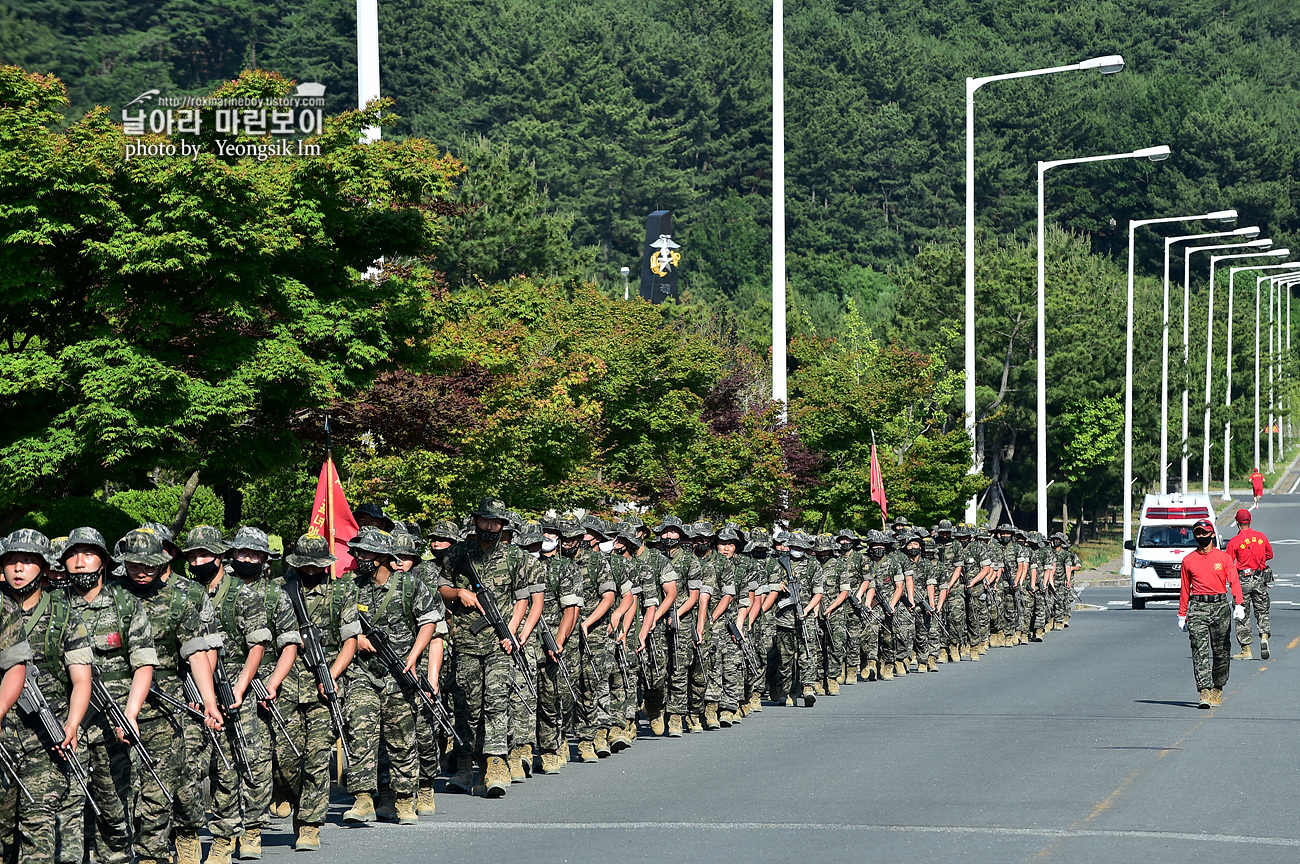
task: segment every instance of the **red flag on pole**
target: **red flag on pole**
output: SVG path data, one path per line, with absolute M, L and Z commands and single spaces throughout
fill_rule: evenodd
M 883 478 L 877 456 L 876 446 L 873 440 L 870 461 L 870 498 L 880 506 L 882 514 L 882 524 L 887 518 L 887 502 L 883 482 Z
M 331 578 L 337 578 L 353 567 L 353 560 L 346 544 L 358 534 L 358 527 L 353 516 L 331 456 L 327 456 L 320 474 L 308 530 L 329 540 L 332 552 L 339 560 L 331 566 Z

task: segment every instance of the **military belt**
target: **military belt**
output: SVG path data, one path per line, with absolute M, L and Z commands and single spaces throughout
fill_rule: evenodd
M 100 674 L 101 679 L 106 682 L 128 680 L 133 678 L 133 673 L 129 671 L 102 671 Z
M 1225 598 L 1225 594 L 1211 594 L 1207 595 L 1203 594 L 1194 594 L 1190 596 L 1190 600 L 1206 602 L 1223 601 Z

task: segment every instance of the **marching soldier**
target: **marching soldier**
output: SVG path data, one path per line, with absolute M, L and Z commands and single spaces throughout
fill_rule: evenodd
M 815 556 L 821 568 L 825 598 L 818 608 L 816 623 L 818 637 L 817 680 L 814 689 L 817 695 L 839 695 L 839 683 L 843 680 L 844 666 L 842 653 L 844 641 L 841 634 L 837 633 L 843 618 L 842 604 L 853 587 L 846 573 L 845 560 L 838 555 L 838 545 L 831 534 L 822 534 L 815 538 L 816 549 Z
M 657 673 L 645 698 L 647 716 L 654 734 L 680 737 L 683 733 L 683 721 L 688 709 L 687 691 L 689 646 L 681 644 L 690 638 L 680 627 L 681 617 L 691 610 L 698 598 L 698 587 L 693 592 L 688 586 L 692 580 L 698 581 L 698 565 L 693 554 L 683 549 L 684 527 L 678 518 L 669 514 L 655 530 L 661 552 L 642 567 L 642 596 L 646 609 L 638 640 L 644 645 L 649 638 L 656 638 L 655 652 L 663 659 L 663 672 Z M 674 616 L 678 623 L 673 625 Z
M 1199 707 L 1204 709 L 1220 705 L 1230 671 L 1231 620 L 1244 621 L 1246 616 L 1237 568 L 1232 555 L 1215 547 L 1215 528 L 1211 521 L 1202 518 L 1193 525 L 1193 536 L 1198 548 L 1184 556 L 1182 563 L 1178 627 L 1190 635 L 1195 683 L 1200 696 Z M 1230 613 L 1227 595 L 1230 590 L 1235 605 Z
M 582 574 L 575 562 L 583 542 L 584 530 L 575 515 L 566 514 L 553 523 L 560 540 L 559 553 L 548 558 L 540 619 L 534 631 L 540 634 L 547 629 L 555 643 L 555 651 L 546 645 L 545 637 L 541 635 L 538 653 L 537 741 L 540 773 L 557 774 L 569 760 L 567 734 L 571 721 L 580 728 L 588 721 L 583 702 L 575 697 L 577 683 L 572 652 L 565 653 L 565 637 L 572 632 L 582 608 Z M 579 758 L 585 761 L 597 761 L 592 742 L 594 738 L 579 742 Z M 561 671 L 561 661 L 570 674 L 566 680 Z M 526 537 L 532 546 L 533 535 Z
M 634 525 L 624 521 L 616 526 L 611 571 L 618 593 L 618 603 L 610 616 L 607 634 L 610 649 L 617 661 L 610 664 L 609 682 L 611 697 L 610 711 L 613 724 L 608 737 L 611 752 L 618 752 L 634 744 L 637 736 L 638 682 L 639 655 L 634 642 L 630 649 L 627 640 L 629 633 L 638 633 L 641 586 L 634 560 L 643 550 L 643 543 Z
M 1261 659 L 1270 659 L 1269 640 L 1271 634 L 1268 584 L 1272 579 L 1272 572 L 1267 562 L 1273 558 L 1272 546 L 1265 535 L 1251 527 L 1252 518 L 1250 510 L 1238 509 L 1236 516 L 1238 532 L 1229 542 L 1227 549 L 1238 570 L 1246 615 L 1236 626 L 1237 639 L 1241 650 L 1233 659 L 1253 659 L 1250 615 L 1252 608 L 1259 627 Z
M 448 549 L 461 539 L 458 530 L 452 522 L 444 520 L 435 523 L 429 534 L 430 559 L 424 560 L 416 534 L 409 545 L 395 537 L 394 544 L 397 555 L 394 565 L 396 573 L 410 571 L 426 585 L 443 618 L 436 626 L 422 668 L 416 673 L 423 676 L 440 701 L 445 691 L 442 685 L 442 672 L 448 655 L 446 613 L 437 585 L 441 563 Z M 419 761 L 419 778 L 414 807 L 419 816 L 433 815 L 436 811 L 434 782 L 439 772 L 441 751 L 438 732 L 427 711 L 416 711 L 416 736 Z
M 609 662 L 608 641 L 605 635 L 617 593 L 609 558 L 602 547 L 611 541 L 607 537 L 608 528 L 596 517 L 589 515 L 582 520 L 583 541 L 573 559 L 579 571 L 583 602 L 575 622 L 581 633 L 565 631 L 561 634 L 570 657 L 570 667 L 576 677 L 575 683 L 583 709 L 576 730 L 579 743 L 579 757 L 583 762 L 610 756 L 609 735 L 611 726 L 608 666 Z
M 816 701 L 814 686 L 816 675 L 812 645 L 816 635 L 813 629 L 816 625 L 815 615 L 823 596 L 823 585 L 820 567 L 811 555 L 814 550 L 815 541 L 803 531 L 797 531 L 788 536 L 789 558 L 780 560 L 781 568 L 777 590 L 775 635 L 771 651 L 772 687 L 771 697 L 775 703 L 793 707 L 796 696 L 802 696 L 805 707 L 813 707 Z M 800 601 L 797 609 L 795 600 L 796 593 Z
M 728 622 L 737 623 L 737 596 L 739 588 L 735 563 L 742 533 L 734 523 L 727 523 L 714 539 L 714 553 L 711 557 L 712 573 L 706 573 L 703 582 L 717 600 L 709 612 L 705 630 L 711 630 L 712 657 L 709 663 L 710 673 L 709 692 L 716 693 L 719 725 L 726 729 L 744 718 L 741 709 L 744 696 L 744 678 L 740 644 L 731 637 Z

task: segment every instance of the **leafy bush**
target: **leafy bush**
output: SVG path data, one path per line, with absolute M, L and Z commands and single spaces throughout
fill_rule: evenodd
M 133 521 L 131 527 L 146 522 L 159 522 L 169 527 L 176 514 L 183 488 L 180 484 L 147 490 L 126 490 L 115 494 L 108 500 L 108 504 L 128 514 Z M 220 527 L 223 523 L 224 505 L 212 488 L 200 485 L 191 500 L 186 522 L 182 528 L 181 535 L 199 525 L 212 525 Z
M 16 524 L 15 528 L 34 528 L 52 538 L 66 535 L 74 528 L 85 526 L 93 527 L 100 531 L 110 546 L 139 523 L 134 517 L 120 507 L 92 497 L 71 497 L 52 502 L 41 510 L 28 513 Z

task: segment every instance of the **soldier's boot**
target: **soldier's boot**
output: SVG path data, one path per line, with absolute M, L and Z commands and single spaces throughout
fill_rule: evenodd
M 1261 633 L 1260 637 L 1261 659 L 1267 660 L 1270 658 L 1269 645 L 1269 634 Z
M 838 672 L 834 679 L 836 684 L 842 684 L 846 683 L 848 677 L 845 664 L 841 663 L 837 664 L 838 668 Z
M 434 815 L 436 812 L 436 805 L 433 785 L 426 786 L 422 785 L 417 792 L 416 799 L 416 809 L 417 815 L 424 816 Z
M 718 714 L 718 703 L 710 702 L 706 704 L 704 714 L 704 727 L 710 731 L 717 730 L 721 728 L 720 720 Z
M 755 693 L 752 697 L 751 704 L 751 711 L 756 713 L 763 711 L 761 696 L 759 693 Z
M 695 734 L 703 734 L 704 728 L 701 714 L 686 714 L 686 718 L 689 732 Z
M 176 856 L 175 856 L 176 864 L 201 864 L 201 857 L 202 847 L 197 833 L 193 831 L 177 831 L 175 839 Z
M 1070 627 L 1069 621 L 1069 617 L 1068 614 L 1061 623 L 1062 628 L 1067 629 Z
M 857 683 L 858 673 L 857 666 L 851 668 L 846 661 L 841 668 L 841 674 L 837 680 L 840 685 L 852 685 Z
M 1241 650 L 1232 656 L 1232 659 L 1237 660 L 1249 660 L 1253 659 L 1252 644 L 1246 644 L 1241 646 Z
M 247 828 L 244 834 L 238 839 L 239 847 L 238 858 L 242 860 L 256 860 L 262 857 L 262 828 Z
M 1211 707 L 1211 689 L 1201 689 L 1199 692 L 1199 702 L 1198 707 L 1201 709 L 1207 709 Z
M 578 748 L 579 761 L 586 763 L 594 763 L 600 761 L 592 741 L 579 741 Z
M 894 665 L 886 661 L 880 661 L 879 666 L 879 676 L 880 680 L 891 681 L 894 677 Z
M 997 632 L 993 632 L 990 636 L 990 643 L 992 647 L 1002 647 L 1003 641 L 1001 633 Z
M 825 695 L 826 692 L 822 682 L 819 678 L 819 680 L 813 684 L 813 689 L 816 695 Z
M 718 717 L 719 724 L 723 728 L 729 728 L 735 724 L 740 722 L 741 716 L 739 713 L 724 709 L 719 712 Z
M 204 864 L 230 864 L 234 845 L 234 839 L 226 837 L 214 837 L 210 845 L 207 856 L 204 860 Z
M 959 660 L 968 661 L 972 659 L 968 645 L 963 643 L 959 646 L 950 646 L 950 655 L 955 647 L 958 651 L 958 656 Z
M 937 661 L 939 663 L 944 663 L 948 662 L 948 650 L 946 645 L 942 645 L 938 648 Z
M 318 825 L 303 825 L 297 826 L 296 837 L 294 847 L 295 851 L 319 851 L 320 847 L 320 829 Z
M 394 801 L 398 824 L 403 825 L 417 824 L 419 820 L 419 816 L 415 807 L 415 798 L 411 795 L 397 796 Z
M 827 691 L 828 695 L 835 696 L 839 695 L 840 691 L 840 683 L 835 679 L 827 679 Z
M 452 791 L 457 791 L 472 795 L 474 776 L 474 766 L 471 757 L 467 755 L 461 755 L 457 761 L 457 771 L 447 782 L 447 788 Z
M 371 793 L 357 793 L 353 806 L 344 812 L 342 820 L 346 823 L 359 823 L 375 821 L 377 815 Z
M 523 783 L 527 779 L 523 768 L 524 754 L 522 747 L 515 747 L 510 750 L 507 761 L 512 783 Z
M 918 658 L 916 665 L 915 673 L 924 673 L 928 671 L 927 663 L 924 659 Z
M 1035 630 L 1031 632 L 1029 640 L 1031 642 L 1037 643 L 1041 643 L 1043 640 L 1040 630 Z
M 558 769 L 554 767 L 554 761 L 557 757 L 552 751 L 541 751 L 539 755 L 539 764 L 537 768 L 538 773 L 545 775 L 555 774 L 558 773 Z
M 785 699 L 783 703 L 785 707 L 795 707 L 795 700 L 792 695 L 788 695 Z
M 1210 692 L 1210 702 L 1212 707 L 1219 707 L 1222 703 L 1222 692 L 1221 688 L 1212 688 Z
M 486 797 L 487 792 L 486 783 L 486 768 L 487 762 L 486 757 L 475 757 L 475 764 L 477 768 L 477 772 L 476 781 L 472 787 L 471 794 L 477 797 Z
M 667 729 L 666 733 L 667 737 L 681 738 L 683 734 L 682 714 L 667 714 Z
M 499 756 L 488 756 L 485 781 L 486 789 L 486 797 L 497 798 L 504 796 L 511 782 L 509 770 L 506 764 L 505 759 Z
M 869 661 L 859 669 L 859 677 L 864 681 L 873 681 L 875 678 L 875 673 L 872 667 L 872 663 Z
M 816 702 L 816 695 L 817 695 L 812 687 L 805 687 L 803 695 L 804 708 L 813 707 Z
M 628 748 L 631 743 L 628 737 L 628 731 L 626 725 L 616 725 L 609 730 L 608 737 L 608 741 L 611 753 L 616 753 Z
M 981 654 L 978 644 L 973 644 L 968 646 L 969 660 L 975 662 L 979 661 Z
M 982 655 L 987 653 L 989 649 L 990 645 L 988 638 L 981 640 L 980 647 L 980 654 Z
M 934 656 L 930 656 L 927 660 L 927 666 L 926 664 L 927 671 L 932 672 L 938 672 L 936 659 Z
M 395 797 L 390 788 L 385 788 L 379 791 L 378 800 L 375 805 L 375 815 L 378 820 L 388 822 L 395 822 L 399 816 L 395 806 Z
M 662 736 L 665 734 L 665 720 L 662 708 L 653 708 L 647 707 L 646 712 L 653 735 Z
M 271 815 L 278 818 L 287 818 L 292 815 L 292 803 L 287 800 L 274 800 L 268 809 Z
M 899 660 L 895 662 L 895 672 L 896 676 L 901 677 L 907 675 L 910 670 L 906 661 Z

